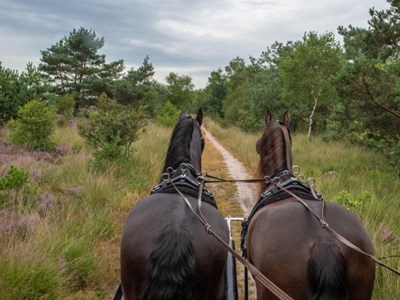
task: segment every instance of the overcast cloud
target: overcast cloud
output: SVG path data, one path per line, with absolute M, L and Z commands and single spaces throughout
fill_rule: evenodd
M 41 56 L 40 51 L 45 50 L 71 32 L 75 28 L 93 29 L 99 37 L 105 37 L 105 45 L 98 53 L 106 55 L 107 62 L 123 59 L 127 69 L 139 67 L 147 54 L 156 71 L 155 79 L 162 83 L 169 72 L 175 72 L 180 75 L 190 75 L 197 88 L 204 88 L 211 71 L 224 67 L 234 58 L 238 56 L 247 60 L 249 56 L 257 57 L 276 41 L 283 42 L 301 40 L 305 32 L 315 31 L 321 34 L 332 32 L 336 34 L 338 25 L 368 27 L 367 21 L 370 17 L 368 13 L 369 8 L 386 9 L 390 6 L 385 0 L 204 0 L 200 1 L 188 0 L 154 1 L 148 0 L 0 0 L 0 59 L 3 67 L 22 71 L 29 61 L 38 66 Z

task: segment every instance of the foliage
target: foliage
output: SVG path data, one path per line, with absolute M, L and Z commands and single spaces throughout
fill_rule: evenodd
M 295 127 L 299 125 L 301 118 L 308 117 L 310 130 L 315 120 L 320 127 L 324 128 L 324 120 L 323 116 L 328 114 L 332 105 L 337 98 L 336 88 L 331 79 L 336 76 L 340 69 L 342 61 L 342 52 L 332 33 L 328 33 L 320 36 L 312 31 L 304 36 L 303 41 L 296 44 L 291 54 L 279 63 L 280 71 L 284 84 L 283 88 L 284 96 L 291 109 L 291 119 L 292 123 Z M 314 112 L 316 113 L 314 118 Z
M 223 107 L 222 104 L 227 95 L 227 81 L 221 69 L 216 70 L 218 71 L 213 71 L 208 79 L 208 83 L 205 89 L 202 94 L 202 100 L 200 105 L 198 106 L 202 107 L 206 114 L 212 116 L 216 118 L 220 118 L 224 117 Z
M 180 114 L 180 111 L 173 104 L 168 101 L 164 104 L 164 105 L 161 111 L 157 116 L 157 123 L 160 125 L 164 126 L 173 127 L 176 123 Z
M 76 101 L 72 95 L 66 95 L 68 94 L 61 96 L 57 97 L 55 103 L 54 102 L 55 109 L 57 114 L 61 114 L 62 115 L 68 120 L 72 119 L 75 105 Z
M 98 162 L 117 159 L 123 156 L 127 157 L 132 143 L 137 139 L 139 131 L 143 126 L 145 122 L 143 112 L 128 106 L 118 104 L 115 99 L 108 98 L 104 93 L 97 100 L 97 106 L 89 114 L 88 118 L 79 123 L 79 134 L 86 139 L 87 143 L 94 148 L 96 161 Z
M 29 149 L 42 150 L 49 150 L 53 148 L 53 144 L 51 141 L 51 136 L 55 129 L 54 121 L 55 119 L 55 113 L 52 107 L 40 100 L 36 99 L 29 102 L 19 109 L 18 114 L 18 118 L 9 122 L 10 127 L 11 129 L 10 140 L 17 144 L 25 144 Z
M 153 77 L 155 72 L 153 66 L 150 62 L 148 56 L 146 56 L 141 66 L 136 70 L 132 67 L 120 80 L 116 81 L 113 87 L 114 91 L 113 92 L 114 96 L 118 103 L 135 106 L 142 104 L 143 106 L 147 94 L 150 93 L 153 88 Z
M 19 190 L 26 184 L 27 184 L 29 177 L 28 171 L 23 169 L 20 169 L 12 165 L 11 165 L 7 172 L 7 176 L 0 177 L 0 190 L 9 190 L 13 189 L 15 190 Z
M 14 207 L 18 205 L 23 208 L 24 207 L 30 207 L 34 206 L 37 193 L 37 186 L 30 182 L 31 177 L 28 170 L 24 168 L 19 168 L 11 165 L 7 171 L 6 175 L 0 177 L 0 208 Z
M 17 117 L 17 113 L 21 106 L 22 106 L 32 99 L 39 98 L 49 98 L 50 87 L 45 79 L 42 75 L 32 63 L 28 63 L 25 70 L 20 74 L 16 71 L 11 70 L 2 67 L 0 61 L 0 126 L 5 124 L 11 119 Z
M 27 102 L 27 90 L 22 81 L 18 73 L 18 72 L 7 69 L 1 66 L 0 62 L 0 125 L 4 125 L 9 120 L 16 117 L 19 108 Z
M 196 109 L 192 107 L 194 96 L 194 86 L 192 82 L 192 77 L 185 75 L 180 76 L 175 73 L 171 72 L 165 79 L 167 83 L 167 93 L 165 101 L 169 102 L 183 111 L 191 111 Z
M 98 38 L 95 31 L 82 28 L 76 30 L 75 28 L 68 37 L 64 37 L 58 42 L 46 50 L 41 52 L 42 58 L 39 66 L 39 70 L 48 76 L 48 80 L 52 83 L 55 88 L 55 92 L 60 95 L 69 94 L 74 96 L 77 102 L 77 107 L 88 106 L 94 103 L 95 98 L 103 92 L 110 92 L 110 86 L 113 80 L 118 79 L 124 67 L 121 60 L 107 64 L 105 60 L 105 56 L 97 53 L 104 45 L 104 38 Z

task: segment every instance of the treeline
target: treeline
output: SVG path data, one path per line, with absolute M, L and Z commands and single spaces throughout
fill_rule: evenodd
M 381 12 L 371 8 L 368 28 L 338 26 L 338 31 L 343 40 L 343 44 L 336 40 L 333 33 L 319 34 L 315 32 L 305 33 L 301 41 L 277 42 L 267 48 L 258 58 L 250 56 L 249 63 L 239 57 L 232 59 L 227 66 L 213 71 L 209 76 L 207 86 L 201 90 L 195 90 L 190 76 L 171 73 L 166 77 L 166 84 L 160 84 L 153 79 L 154 69 L 149 57 L 145 57 L 141 67 L 125 71 L 123 60 L 107 63 L 104 55 L 97 53 L 104 45 L 104 38 L 99 38 L 94 31 L 83 28 L 75 29 L 67 36 L 41 53 L 41 63 L 36 67 L 31 64 L 21 73 L 0 67 L 0 124 L 6 124 L 10 119 L 17 118 L 18 110 L 32 99 L 40 99 L 49 103 L 57 103 L 61 97 L 74 97 L 74 113 L 86 113 L 96 106 L 96 99 L 102 94 L 124 106 L 128 106 L 163 124 L 173 123 L 180 110 L 191 112 L 202 106 L 206 113 L 227 126 L 237 126 L 247 131 L 255 131 L 262 127 L 264 114 L 267 108 L 277 116 L 289 109 L 291 117 L 291 127 L 295 130 L 306 130 L 310 138 L 315 131 L 330 139 L 349 139 L 388 153 L 394 166 L 399 169 L 400 155 L 399 129 L 400 125 L 400 2 L 389 0 L 390 8 Z

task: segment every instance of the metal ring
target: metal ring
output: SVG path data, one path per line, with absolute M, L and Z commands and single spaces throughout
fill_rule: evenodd
M 307 184 L 311 187 L 313 187 L 315 183 L 315 179 L 313 178 L 308 178 L 307 180 Z
M 263 179 L 264 181 L 264 182 L 268 184 L 271 183 L 271 177 L 267 175 L 266 176 L 265 175 Z
M 293 165 L 292 170 L 293 170 L 293 174 L 296 176 L 298 176 L 300 173 L 300 166 L 297 165 Z

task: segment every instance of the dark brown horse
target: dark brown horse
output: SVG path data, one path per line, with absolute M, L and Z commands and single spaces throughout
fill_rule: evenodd
M 359 300 L 371 299 L 375 272 L 375 264 L 370 258 L 363 255 L 343 244 L 321 225 L 317 218 L 299 201 L 279 186 L 299 197 L 318 215 L 323 217 L 330 227 L 367 253 L 373 254 L 373 245 L 366 231 L 358 218 L 346 209 L 334 203 L 323 203 L 320 197 L 313 195 L 312 189 L 307 185 L 296 179 L 292 172 L 292 158 L 290 133 L 288 128 L 289 120 L 288 114 L 284 113 L 283 122 L 273 121 L 269 111 L 265 118 L 266 126 L 261 137 L 257 142 L 257 151 L 260 157 L 259 172 L 262 177 L 279 179 L 280 185 L 267 182 L 262 186 L 263 193 L 250 216 L 245 239 L 247 248 L 246 252 L 249 261 L 268 278 L 281 289 L 294 299 L 355 299 Z M 277 299 L 265 287 L 256 282 L 257 294 L 257 299 Z
M 201 164 L 201 156 L 204 144 L 200 128 L 203 116 L 200 109 L 195 119 L 182 113 L 173 132 L 170 142 L 162 177 L 159 184 L 152 190 L 152 194 L 145 198 L 135 205 L 129 214 L 124 226 L 121 245 L 121 278 L 123 295 L 125 300 L 139 299 L 144 300 L 188 300 L 196 299 L 200 300 L 223 299 L 224 295 L 224 271 L 227 255 L 226 251 L 213 236 L 209 235 L 204 227 L 178 193 L 175 187 L 184 194 L 194 209 L 198 214 L 198 199 Z M 202 201 L 201 210 L 211 227 L 227 242 L 229 234 L 227 225 L 223 217 L 217 209 L 212 194 L 205 189 L 202 195 Z

